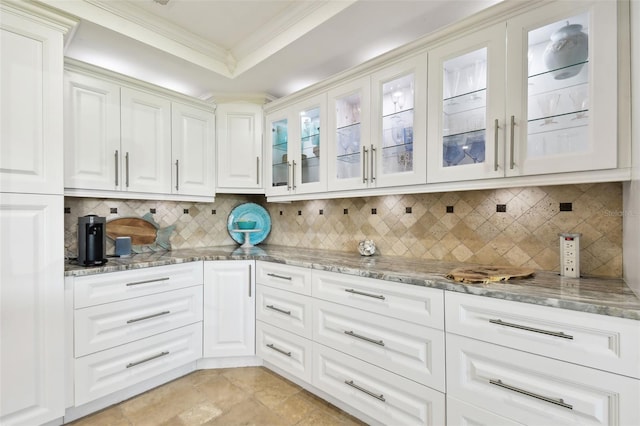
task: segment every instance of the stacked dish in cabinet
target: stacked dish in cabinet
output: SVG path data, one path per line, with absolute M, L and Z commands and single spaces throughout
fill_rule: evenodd
M 447 354 L 447 425 L 453 425 L 542 424 L 565 425 L 640 425 L 640 332 L 637 321 L 633 320 L 470 295 L 446 292 Z
M 72 294 L 73 378 L 74 388 L 73 405 L 77 407 L 188 364 L 202 357 L 202 295 L 203 275 L 202 262 L 187 263 L 69 278 L 67 282 L 67 293 Z

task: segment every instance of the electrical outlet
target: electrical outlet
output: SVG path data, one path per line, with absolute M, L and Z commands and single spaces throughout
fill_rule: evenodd
M 580 278 L 579 244 L 579 241 L 581 234 L 565 234 L 559 234 L 560 240 L 560 265 L 561 275 L 569 277 Z

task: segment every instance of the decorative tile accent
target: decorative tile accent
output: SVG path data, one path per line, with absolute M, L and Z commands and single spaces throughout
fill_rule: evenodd
M 622 187 L 620 183 L 591 184 L 553 186 L 422 194 L 302 201 L 285 204 L 266 203 L 263 196 L 250 196 L 218 194 L 214 204 L 125 200 L 111 200 L 65 197 L 65 206 L 75 213 L 65 215 L 65 248 L 69 256 L 76 256 L 77 218 L 89 214 L 105 216 L 110 220 L 120 217 L 141 217 L 152 208 L 156 209 L 155 220 L 163 227 L 177 225 L 170 242 L 173 249 L 182 249 L 235 244 L 227 232 L 227 217 L 234 207 L 245 202 L 253 202 L 263 205 L 271 214 L 272 230 L 265 243 L 296 247 L 310 247 L 357 253 L 358 242 L 365 239 L 374 239 L 378 254 L 423 259 L 486 264 L 505 264 L 559 272 L 559 243 L 557 234 L 562 232 L 581 233 L 581 271 L 583 275 L 622 277 L 622 214 Z M 572 204 L 572 211 L 561 211 L 560 202 Z M 506 212 L 496 213 L 496 204 L 505 204 Z M 113 244 L 108 239 L 108 253 L 113 253 Z M 118 214 L 110 214 L 110 208 L 117 208 Z M 448 207 L 453 207 L 453 212 L 448 213 Z

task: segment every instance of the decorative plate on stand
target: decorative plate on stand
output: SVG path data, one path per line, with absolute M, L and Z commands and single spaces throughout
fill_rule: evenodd
M 249 240 L 247 246 L 257 245 L 265 240 L 271 229 L 271 220 L 268 211 L 258 204 L 252 203 L 245 203 L 235 207 L 229 215 L 227 223 L 228 232 L 233 240 L 240 244 L 246 243 L 245 234 Z M 236 221 L 256 221 L 256 227 L 248 233 L 247 230 L 239 230 Z

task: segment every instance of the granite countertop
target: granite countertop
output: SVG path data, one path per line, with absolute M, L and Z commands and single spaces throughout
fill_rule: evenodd
M 464 284 L 445 278 L 447 273 L 463 264 L 388 256 L 363 257 L 355 253 L 266 245 L 243 250 L 237 246 L 224 246 L 151 253 L 135 254 L 128 258 L 109 258 L 107 265 L 86 268 L 76 265 L 66 264 L 65 276 L 80 276 L 203 260 L 262 260 L 302 267 L 360 276 L 413 285 L 423 286 L 483 296 L 624 318 L 640 320 L 640 300 L 622 279 L 586 278 L 565 278 L 555 273 L 539 271 L 533 277 L 485 284 Z

